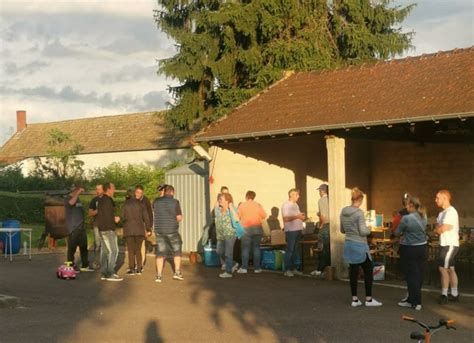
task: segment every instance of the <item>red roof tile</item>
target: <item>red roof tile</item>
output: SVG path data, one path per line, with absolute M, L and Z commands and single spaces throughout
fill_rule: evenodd
M 196 141 L 211 141 L 283 133 L 287 130 L 298 132 L 371 125 L 412 121 L 425 121 L 440 117 L 474 116 L 474 98 L 473 94 L 474 74 L 473 63 L 474 47 L 432 54 L 330 71 L 314 72 L 300 72 L 289 75 L 233 111 L 228 115 L 199 133 L 196 137 Z
M 85 148 L 80 154 L 128 151 L 134 151 L 183 148 L 190 146 L 190 137 L 193 132 L 185 132 L 166 128 L 155 112 L 147 112 L 121 115 L 97 117 L 35 124 L 28 124 L 26 129 L 16 133 L 0 148 L 0 162 L 9 163 L 31 157 L 47 155 L 48 147 L 47 143 L 48 133 L 51 129 L 58 129 L 70 135 Z

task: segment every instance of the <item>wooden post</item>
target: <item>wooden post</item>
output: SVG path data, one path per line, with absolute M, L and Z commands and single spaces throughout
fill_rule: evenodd
M 331 265 L 335 268 L 336 278 L 340 279 L 347 276 L 347 267 L 343 260 L 343 245 L 345 237 L 340 232 L 340 215 L 342 208 L 346 205 L 345 192 L 345 140 L 334 136 L 326 136 L 326 143 L 328 163 L 329 204 L 330 237 L 331 251 Z

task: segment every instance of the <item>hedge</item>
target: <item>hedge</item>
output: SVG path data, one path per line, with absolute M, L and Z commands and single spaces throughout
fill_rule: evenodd
M 4 220 L 14 219 L 18 220 L 22 223 L 44 223 L 44 205 L 45 195 L 40 195 L 22 194 L 7 192 L 0 192 L 0 221 L 6 221 Z
M 0 221 L 6 221 L 4 220 L 14 219 L 18 220 L 22 223 L 29 224 L 45 224 L 44 211 L 44 204 L 47 197 L 43 194 L 24 194 L 0 191 Z M 86 225 L 91 225 L 91 220 L 87 215 L 88 205 L 93 197 L 89 195 L 86 196 L 81 196 L 80 199 L 83 204 L 86 217 Z M 117 207 L 117 213 L 120 213 L 124 201 L 123 196 L 118 195 L 114 200 Z

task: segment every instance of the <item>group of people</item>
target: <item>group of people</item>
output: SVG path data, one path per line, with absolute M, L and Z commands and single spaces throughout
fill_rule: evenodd
M 65 200 L 66 222 L 69 231 L 67 261 L 74 262 L 75 251 L 79 246 L 81 257 L 81 267 L 77 270 L 87 272 L 100 268 L 101 280 L 112 281 L 124 280 L 115 271 L 119 249 L 115 230 L 120 221 L 123 225 L 123 235 L 126 239 L 128 255 L 128 275 L 141 275 L 145 261 L 145 238 L 154 232 L 156 236 L 156 282 L 161 282 L 165 259 L 169 258 L 174 271 L 173 279 L 182 281 L 181 264 L 182 241 L 179 231 L 179 222 L 183 219 L 179 201 L 174 198 L 174 188 L 170 185 L 162 185 L 158 187 L 159 196 L 151 203 L 144 193 L 143 187 L 139 185 L 129 190 L 120 216 L 116 215 L 114 199 L 115 187 L 111 182 L 96 186 L 96 195 L 90 203 L 88 214 L 92 217 L 95 242 L 95 258 L 93 266 L 89 265 L 83 206 L 79 198 L 84 189 L 75 185 Z M 236 207 L 227 187 L 222 187 L 213 211 L 216 225 L 217 248 L 222 264 L 221 278 L 231 278 L 234 272 L 241 274 L 248 273 L 250 255 L 252 251 L 254 273 L 261 273 L 260 256 L 260 244 L 264 233 L 262 224 L 267 215 L 261 204 L 255 201 L 256 193 L 250 190 L 246 193 L 245 200 Z M 411 307 L 419 311 L 422 307 L 421 291 L 427 256 L 428 244 L 426 231 L 427 214 L 419 199 L 407 193 L 402 198 L 403 207 L 393 219 L 393 233 L 400 238 L 400 264 L 407 283 L 407 295 L 397 305 L 404 307 Z M 349 266 L 350 286 L 352 297 L 351 306 L 356 307 L 363 305 L 357 295 L 359 271 L 363 270 L 365 286 L 365 306 L 379 306 L 383 304 L 372 297 L 373 263 L 367 239 L 372 231 L 367 227 L 364 213 L 360 208 L 364 198 L 363 192 L 357 188 L 351 190 L 351 205 L 343 208 L 340 214 L 340 230 L 345 236 L 343 258 Z M 441 278 L 442 292 L 438 301 L 442 304 L 459 300 L 457 275 L 455 269 L 455 258 L 459 248 L 459 221 L 457 212 L 451 204 L 451 193 L 447 190 L 440 190 L 436 195 L 435 204 L 443 210 L 438 214 L 435 232 L 440 238 L 438 265 Z M 304 227 L 305 214 L 300 211 L 298 204 L 300 193 L 298 189 L 293 188 L 288 191 L 288 200 L 283 203 L 281 210 L 286 240 L 285 268 L 284 276 L 290 277 L 303 274 L 297 269 L 298 251 L 297 247 Z M 326 267 L 331 265 L 330 242 L 328 184 L 323 184 L 318 187 L 320 198 L 318 202 L 319 232 L 319 255 L 317 269 L 310 274 L 317 276 L 322 275 Z M 241 241 L 242 265 L 234 261 L 234 247 L 238 237 Z
M 87 244 L 87 236 L 85 228 L 85 217 L 83 207 L 79 197 L 84 190 L 81 186 L 73 186 L 65 200 L 66 224 L 69 232 L 67 260 L 75 266 L 77 271 L 86 272 L 92 272 L 99 267 L 102 281 L 120 281 L 124 279 L 116 273 L 116 268 L 119 251 L 116 229 L 119 223 L 123 223 L 123 235 L 126 241 L 128 256 L 128 266 L 127 275 L 141 275 L 146 260 L 145 245 L 145 238 L 155 233 L 156 239 L 156 282 L 162 282 L 162 272 L 164 267 L 165 259 L 170 258 L 174 269 L 173 279 L 182 281 L 181 264 L 182 241 L 179 231 L 179 222 L 183 220 L 179 201 L 174 198 L 174 186 L 162 184 L 158 188 L 159 195 L 152 203 L 144 194 L 144 188 L 139 184 L 133 189 L 129 189 L 120 216 L 118 216 L 114 200 L 115 188 L 114 183 L 105 183 L 101 185 L 96 185 L 96 195 L 89 204 L 88 215 L 93 218 L 94 244 L 94 260 L 91 267 L 89 263 Z M 81 267 L 77 268 L 74 263 L 74 256 L 78 246 L 81 257 Z
M 407 193 L 402 198 L 403 207 L 394 218 L 392 225 L 395 235 L 400 237 L 399 243 L 400 265 L 405 277 L 407 285 L 407 295 L 397 304 L 402 307 L 408 307 L 418 310 L 422 310 L 422 288 L 424 272 L 428 254 L 427 217 L 426 209 L 422 205 L 418 198 Z M 345 234 L 344 253 L 344 258 L 350 267 L 350 284 L 352 296 L 352 306 L 357 307 L 363 304 L 357 297 L 357 281 L 360 267 L 364 271 L 364 276 L 366 299 L 365 306 L 381 306 L 381 303 L 372 298 L 372 286 L 373 280 L 372 261 L 367 240 L 370 230 L 366 225 L 364 214 L 360 208 L 364 195 L 359 189 L 355 188 L 352 191 L 352 205 L 344 208 L 341 213 L 341 232 Z M 437 218 L 435 233 L 439 235 L 440 247 L 437 262 L 441 278 L 442 292 L 439 300 L 439 304 L 445 304 L 449 301 L 455 302 L 459 300 L 457 275 L 455 269 L 455 258 L 459 248 L 459 221 L 457 212 L 451 204 L 451 193 L 447 190 L 441 190 L 436 193 L 435 204 L 442 209 Z
M 263 222 L 267 217 L 265 210 L 255 199 L 256 193 L 250 189 L 245 196 L 245 201 L 236 206 L 228 187 L 222 186 L 213 212 L 215 220 L 217 243 L 217 252 L 221 259 L 223 272 L 218 276 L 222 278 L 231 278 L 233 273 L 246 274 L 248 270 L 250 255 L 252 253 L 254 273 L 261 273 L 260 243 L 264 233 L 263 228 Z M 302 236 L 303 223 L 306 218 L 305 214 L 300 211 L 298 204 L 300 193 L 299 189 L 293 188 L 288 191 L 288 199 L 282 206 L 281 211 L 283 219 L 286 240 L 285 269 L 284 276 L 289 277 L 303 274 L 297 268 L 297 263 L 300 258 L 297 249 L 298 243 Z M 310 274 L 319 276 L 323 273 L 326 267 L 330 265 L 329 205 L 328 198 L 328 185 L 322 184 L 319 188 L 320 199 L 318 203 L 319 209 L 318 213 L 320 226 L 319 234 L 320 240 L 319 256 L 317 269 Z M 241 248 L 242 264 L 239 269 L 238 263 L 234 261 L 234 247 L 238 237 L 241 241 Z
M 259 245 L 263 234 L 262 222 L 267 216 L 262 206 L 255 201 L 255 192 L 251 191 L 247 192 L 245 201 L 236 207 L 227 187 L 222 187 L 214 210 L 217 238 L 217 251 L 221 258 L 223 272 L 219 276 L 223 278 L 231 278 L 234 271 L 244 274 L 248 272 L 249 255 L 252 249 L 254 273 L 261 273 Z M 421 291 L 428 250 L 427 223 L 427 214 L 419 199 L 407 193 L 402 198 L 403 207 L 393 219 L 392 227 L 396 236 L 400 237 L 400 265 L 406 279 L 408 293 L 397 305 L 418 310 L 422 308 Z M 366 224 L 365 215 L 361 208 L 365 194 L 359 189 L 354 187 L 351 191 L 351 205 L 343 208 L 340 214 L 340 232 L 345 235 L 343 258 L 349 266 L 350 287 L 352 296 L 351 306 L 356 307 L 363 305 L 356 294 L 360 268 L 363 272 L 365 288 L 365 306 L 379 306 L 383 304 L 372 297 L 373 273 L 373 259 L 371 255 L 367 238 L 371 233 L 371 229 Z M 442 304 L 459 301 L 458 280 L 455 269 L 455 258 L 459 248 L 459 221 L 457 212 L 451 204 L 451 193 L 447 190 L 440 190 L 436 195 L 435 204 L 443 210 L 438 214 L 435 232 L 440 238 L 439 256 L 437 261 L 441 278 L 442 290 L 439 301 Z M 298 252 L 297 245 L 302 236 L 303 224 L 306 217 L 300 210 L 298 204 L 300 193 L 298 189 L 293 188 L 288 191 L 288 199 L 282 206 L 281 211 L 283 219 L 286 243 L 284 276 L 290 277 L 303 274 L 297 268 Z M 329 215 L 328 184 L 323 184 L 318 187 L 320 198 L 318 202 L 319 231 L 318 244 L 318 267 L 310 274 L 316 276 L 323 275 L 326 267 L 331 265 Z M 237 238 L 241 238 L 242 248 L 242 265 L 239 269 L 233 258 L 233 250 Z

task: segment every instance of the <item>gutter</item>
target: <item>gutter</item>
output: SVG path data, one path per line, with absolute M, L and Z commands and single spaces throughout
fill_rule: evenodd
M 195 137 L 195 142 L 203 142 L 218 141 L 242 139 L 246 138 L 269 137 L 286 134 L 286 135 L 298 133 L 308 133 L 319 131 L 324 131 L 342 129 L 348 130 L 354 128 L 366 128 L 368 129 L 373 126 L 380 126 L 384 125 L 388 127 L 397 124 L 407 124 L 430 121 L 437 122 L 441 120 L 456 119 L 465 120 L 469 117 L 474 117 L 474 112 L 461 112 L 463 113 L 444 114 L 440 115 L 411 117 L 407 118 L 359 122 L 345 123 L 341 124 L 323 125 L 273 130 L 251 132 L 239 134 L 234 134 L 205 137 Z

